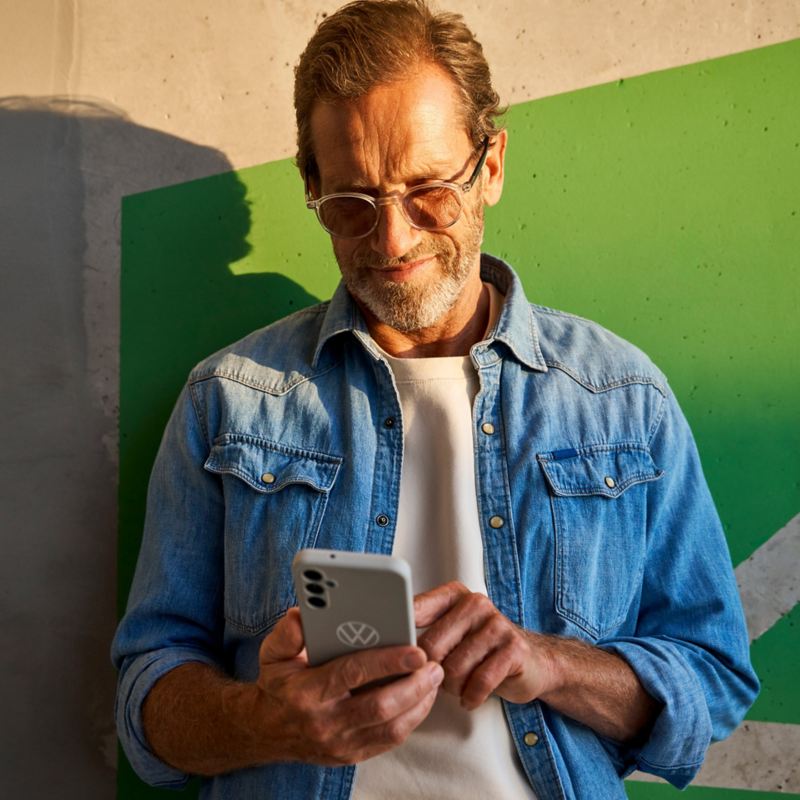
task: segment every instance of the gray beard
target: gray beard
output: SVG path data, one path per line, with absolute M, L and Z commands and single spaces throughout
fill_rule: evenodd
M 432 327 L 452 309 L 461 294 L 476 261 L 479 257 L 483 231 L 483 209 L 480 205 L 477 217 L 470 220 L 468 231 L 460 249 L 455 249 L 450 241 L 449 247 L 443 242 L 424 243 L 401 259 L 383 259 L 359 255 L 343 266 L 339 261 L 343 281 L 350 293 L 359 301 L 381 322 L 400 332 L 407 333 Z M 412 262 L 421 255 L 436 255 L 442 268 L 442 277 L 434 283 L 421 285 L 412 282 L 394 283 L 386 281 L 379 284 L 371 280 L 367 266 L 395 266 L 403 262 Z
M 379 321 L 401 332 L 407 333 L 431 327 L 453 307 L 469 274 L 469 269 L 464 269 L 466 259 L 460 258 L 457 261 L 459 268 L 454 274 L 448 274 L 432 286 L 413 286 L 403 283 L 387 283 L 380 287 L 369 281 L 363 279 L 363 273 L 342 277 L 350 293 L 364 304 Z

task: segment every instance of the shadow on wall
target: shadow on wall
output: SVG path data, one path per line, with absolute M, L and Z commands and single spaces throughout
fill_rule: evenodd
M 0 666 L 4 679 L 0 695 L 5 720 L 0 746 L 4 755 L 4 793 L 14 797 L 46 797 L 57 784 L 62 798 L 114 797 L 116 750 L 112 716 L 115 676 L 107 654 L 117 617 L 117 436 L 120 311 L 119 307 L 121 197 L 216 174 L 213 206 L 223 208 L 227 229 L 222 241 L 207 242 L 209 207 L 178 209 L 151 221 L 158 235 L 147 238 L 157 264 L 175 269 L 174 291 L 181 293 L 209 281 L 218 285 L 217 301 L 257 309 L 242 322 L 248 326 L 258 318 L 258 294 L 269 296 L 276 283 L 269 274 L 235 278 L 228 265 L 249 252 L 250 215 L 244 190 L 223 153 L 133 123 L 122 111 L 101 102 L 62 97 L 0 97 L 0 262 L 3 272 L 0 312 L 5 377 L 0 402 L 4 451 L 0 460 L 2 556 L 0 582 L 4 623 L 0 643 Z M 184 334 L 202 344 L 204 330 L 216 323 L 213 307 L 198 305 L 195 327 Z M 150 395 L 150 407 L 168 407 L 175 400 L 171 387 L 160 387 L 170 395 Z M 174 344 L 164 339 L 151 343 L 162 350 Z M 257 325 L 271 322 L 266 308 Z

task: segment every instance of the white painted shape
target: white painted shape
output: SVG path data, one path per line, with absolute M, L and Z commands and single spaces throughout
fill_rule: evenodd
M 747 559 L 736 568 L 735 573 L 745 613 L 750 641 L 754 641 L 786 614 L 800 601 L 800 580 L 797 575 L 800 564 L 800 513 L 772 536 Z
M 705 763 L 691 785 L 793 794 L 800 793 L 800 725 L 763 722 L 745 722 L 726 740 L 711 745 Z M 663 782 L 660 778 L 636 771 L 628 780 L 651 782 Z

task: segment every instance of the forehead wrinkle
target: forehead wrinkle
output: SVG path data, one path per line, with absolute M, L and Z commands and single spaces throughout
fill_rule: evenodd
M 376 128 L 366 125 L 368 132 L 350 138 L 340 146 L 329 149 L 325 179 L 334 192 L 341 187 L 357 186 L 375 188 L 383 186 L 400 184 L 423 177 L 447 177 L 460 166 L 459 160 L 446 144 L 431 136 L 419 137 L 397 125 L 390 128 L 388 139 L 384 139 Z
M 375 125 L 370 130 L 376 135 L 376 146 L 381 152 L 382 156 L 380 180 L 392 183 L 402 183 L 406 179 L 448 168 L 452 163 L 452 141 L 448 141 L 448 134 L 453 135 L 445 122 L 449 116 L 450 107 L 423 94 L 416 94 L 408 87 L 401 91 L 399 101 L 391 92 L 391 86 L 387 86 L 384 92 L 376 93 L 379 101 L 374 103 Z M 388 136 L 381 143 L 379 131 L 382 122 L 383 130 L 388 130 Z M 388 105 L 390 114 L 381 115 Z M 447 110 L 443 111 L 443 104 Z
M 370 185 L 400 182 L 415 151 L 415 138 L 410 130 L 413 126 L 414 116 L 399 103 L 393 103 L 388 108 L 385 102 L 370 102 L 370 98 L 365 98 L 357 106 L 357 112 L 361 119 L 361 139 L 358 145 L 361 155 L 360 161 L 363 166 L 363 176 Z
M 344 103 L 318 104 L 312 112 L 312 131 L 325 191 L 345 190 L 351 185 L 383 191 L 398 187 L 410 180 L 428 177 L 448 178 L 459 168 L 470 144 L 457 94 L 450 80 L 439 71 L 427 69 L 411 75 L 408 79 L 378 86 L 366 96 Z

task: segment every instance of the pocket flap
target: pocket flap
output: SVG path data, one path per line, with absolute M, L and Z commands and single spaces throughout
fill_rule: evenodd
M 602 445 L 553 451 L 536 455 L 552 490 L 558 496 L 575 496 L 600 495 L 610 498 L 616 498 L 632 485 L 643 482 L 656 480 L 663 475 L 663 471 L 656 468 L 649 451 L 645 446 L 624 444 L 626 445 Z
M 321 453 L 296 449 L 251 436 L 227 434 L 217 439 L 204 465 L 207 470 L 219 474 L 232 474 L 240 478 L 257 491 L 266 494 L 277 492 L 290 484 L 305 484 L 320 492 L 328 492 L 332 487 L 342 460 L 337 457 Z

